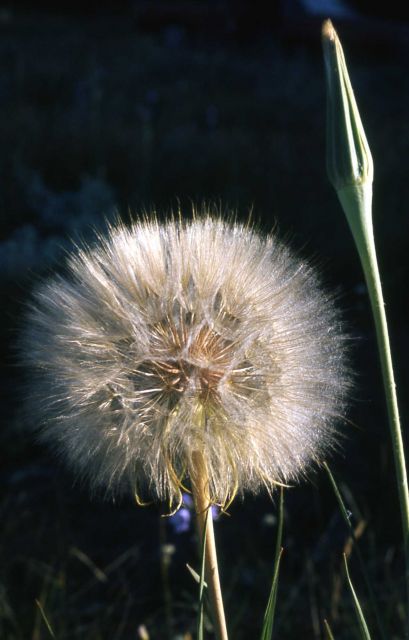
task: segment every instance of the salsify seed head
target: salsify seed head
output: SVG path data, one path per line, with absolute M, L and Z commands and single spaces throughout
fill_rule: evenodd
M 93 246 L 80 249 L 69 259 L 67 274 L 55 276 L 38 288 L 27 318 L 21 346 L 22 359 L 31 366 L 31 404 L 42 438 L 52 444 L 95 489 L 102 487 L 113 494 L 131 490 L 179 504 L 182 490 L 191 480 L 198 451 L 206 465 L 211 501 L 225 506 L 235 494 L 296 480 L 313 462 L 320 463 L 337 440 L 335 423 L 343 414 L 348 377 L 344 367 L 345 337 L 331 298 L 323 292 L 310 265 L 296 260 L 288 249 L 272 235 L 264 239 L 252 227 L 231 223 L 206 215 L 192 221 L 146 221 L 127 227 L 119 224 Z

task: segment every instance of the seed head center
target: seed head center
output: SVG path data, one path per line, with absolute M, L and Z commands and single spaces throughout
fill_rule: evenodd
M 171 394 L 182 394 L 189 388 L 197 392 L 200 400 L 205 402 L 209 400 L 217 394 L 218 386 L 226 371 L 222 368 L 215 368 L 208 366 L 199 366 L 181 358 L 162 362 L 156 362 L 153 367 L 157 376 L 159 377 L 162 383 L 164 391 Z
M 160 359 L 153 364 L 153 368 L 156 374 L 160 379 L 164 392 L 171 394 L 182 395 L 188 388 L 197 393 L 200 400 L 204 402 L 216 398 L 219 383 L 226 374 L 231 360 L 231 345 L 215 331 L 207 325 L 202 327 L 193 338 L 189 339 L 189 328 L 184 322 L 180 328 L 170 324 L 165 331 L 162 324 L 161 332 L 167 339 L 167 351 L 172 354 L 172 358 Z

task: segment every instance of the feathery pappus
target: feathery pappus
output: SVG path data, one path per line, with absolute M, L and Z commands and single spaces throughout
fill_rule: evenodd
M 312 463 L 320 463 L 336 441 L 336 422 L 343 414 L 348 377 L 344 366 L 345 336 L 331 297 L 322 290 L 313 268 L 297 259 L 273 234 L 264 238 L 248 225 L 228 223 L 207 214 L 192 221 L 143 221 L 128 227 L 118 224 L 92 246 L 81 248 L 69 258 L 66 275 L 57 275 L 37 288 L 26 322 L 21 348 L 25 363 L 31 366 L 31 401 L 42 439 L 53 445 L 75 471 L 88 479 L 93 489 L 103 488 L 109 493 L 133 492 L 169 501 L 176 509 L 181 501 L 181 492 L 192 477 L 195 452 L 200 452 L 207 467 L 210 500 L 225 507 L 236 494 L 297 480 Z

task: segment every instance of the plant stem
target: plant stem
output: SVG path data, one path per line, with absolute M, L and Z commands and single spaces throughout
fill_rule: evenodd
M 205 461 L 201 453 L 197 451 L 192 453 L 193 469 L 191 474 L 192 486 L 192 491 L 195 504 L 197 523 L 201 542 L 202 541 L 206 530 L 205 547 L 205 573 L 211 608 L 213 621 L 217 640 L 228 640 L 227 630 L 220 584 L 215 539 L 211 513 L 206 517 L 208 511 L 211 507 L 209 489 L 209 483 L 207 469 Z
M 400 423 L 396 391 L 386 316 L 372 226 L 372 187 L 370 183 L 359 186 L 347 187 L 338 191 L 338 195 L 347 217 L 360 256 L 370 299 L 375 325 L 390 428 L 400 504 L 406 564 L 406 574 L 407 594 L 409 600 L 409 495 L 404 447 Z M 409 623 L 409 605 L 406 616 Z
M 374 174 L 374 169 L 372 157 L 356 102 L 341 44 L 331 22 L 327 20 L 323 26 L 323 39 L 327 92 L 327 169 L 329 178 L 336 191 L 352 232 L 361 261 L 369 293 L 375 325 L 392 442 L 402 521 L 406 569 L 407 601 L 409 605 L 409 497 L 404 448 L 399 416 L 396 390 L 384 303 L 375 247 L 372 220 L 372 185 Z M 409 606 L 407 610 L 407 636 L 409 639 Z

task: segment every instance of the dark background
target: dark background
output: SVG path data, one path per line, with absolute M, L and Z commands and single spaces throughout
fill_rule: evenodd
M 363 531 L 360 543 L 379 609 L 383 614 L 390 638 L 401 638 L 404 594 L 400 524 L 390 442 L 367 294 L 349 230 L 325 172 L 325 92 L 320 40 L 321 19 L 331 15 L 343 42 L 352 80 L 375 161 L 374 220 L 404 425 L 409 414 L 407 405 L 409 339 L 407 314 L 409 198 L 408 161 L 409 149 L 408 10 L 390 1 L 375 11 L 369 1 L 351 2 L 349 12 L 312 13 L 303 2 L 274 2 L 268 11 L 263 3 L 239 1 L 123 2 L 68 2 L 0 2 L 0 200 L 1 374 L 0 491 L 0 638 L 10 640 L 50 638 L 35 599 L 40 602 L 58 639 L 119 640 L 143 638 L 142 624 L 153 639 L 190 637 L 195 628 L 196 587 L 184 563 L 198 567 L 194 529 L 179 534 L 161 505 L 139 509 L 130 501 L 115 505 L 94 500 L 22 426 L 24 353 L 17 366 L 16 343 L 26 303 L 35 282 L 60 266 L 74 240 L 92 238 L 91 227 L 102 228 L 119 214 L 128 220 L 153 209 L 161 216 L 180 207 L 189 216 L 194 202 L 248 219 L 249 212 L 263 231 L 275 228 L 302 256 L 313 257 L 329 287 L 336 287 L 353 342 L 351 358 L 357 377 L 343 448 L 330 462 L 352 514 L 352 523 Z M 284 551 L 277 607 L 277 638 L 323 639 L 322 620 L 328 617 L 337 640 L 358 637 L 351 599 L 346 587 L 340 557 L 349 537 L 324 471 L 311 474 L 310 482 L 286 491 Z M 263 495 L 237 503 L 215 524 L 231 638 L 257 638 L 271 582 L 275 535 L 276 506 Z M 349 561 L 353 578 L 376 639 L 377 631 L 354 550 Z

